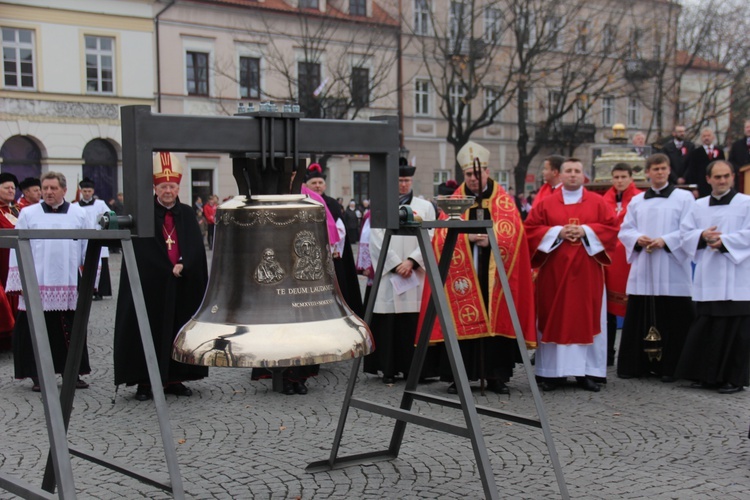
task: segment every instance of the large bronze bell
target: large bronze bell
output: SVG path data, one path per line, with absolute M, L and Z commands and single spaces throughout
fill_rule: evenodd
M 201 306 L 191 321 L 181 329 L 174 342 L 173 359 L 184 363 L 209 366 L 248 367 L 289 367 L 339 361 L 366 355 L 373 351 L 372 335 L 364 321 L 355 315 L 342 298 L 337 283 L 328 243 L 325 209 L 322 204 L 304 195 L 267 195 L 251 197 L 237 196 L 217 208 L 213 256 L 209 283 Z

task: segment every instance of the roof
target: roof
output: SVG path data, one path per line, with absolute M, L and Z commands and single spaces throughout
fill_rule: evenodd
M 705 70 L 709 71 L 728 72 L 729 70 L 721 63 L 714 61 L 709 61 L 698 56 L 689 54 L 687 51 L 679 50 L 676 53 L 676 65 L 682 67 L 687 67 L 691 69 Z
M 392 17 L 378 4 L 372 0 L 372 17 L 352 15 L 335 8 L 330 3 L 326 2 L 326 13 L 321 13 L 318 9 L 299 8 L 292 5 L 284 0 L 265 0 L 261 1 L 253 0 L 192 0 L 199 3 L 222 5 L 240 8 L 257 9 L 272 11 L 292 13 L 303 13 L 312 17 L 322 17 L 326 16 L 354 22 L 372 24 L 382 24 L 394 27 L 400 26 L 398 20 Z

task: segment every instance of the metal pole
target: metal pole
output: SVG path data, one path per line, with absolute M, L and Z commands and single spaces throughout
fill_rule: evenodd
M 122 240 L 123 259 L 127 269 L 127 273 L 133 297 L 144 354 L 151 384 L 153 397 L 156 408 L 157 415 L 174 498 L 184 499 L 184 491 L 169 421 L 164 394 L 162 390 L 162 383 L 153 341 L 152 334 L 147 315 L 147 311 L 135 257 L 132 240 Z
M 492 250 L 507 306 L 515 332 L 517 341 L 537 411 L 560 492 L 563 499 L 570 499 L 563 473 L 561 468 L 544 407 L 535 378 L 533 369 L 530 363 L 523 334 L 506 272 L 503 263 L 499 247 L 493 230 L 488 228 L 487 233 Z

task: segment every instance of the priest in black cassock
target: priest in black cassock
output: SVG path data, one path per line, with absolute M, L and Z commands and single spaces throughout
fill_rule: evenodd
M 155 226 L 157 234 L 151 238 L 135 238 L 133 244 L 165 395 L 192 396 L 192 391 L 181 382 L 204 378 L 208 373 L 208 368 L 180 363 L 171 359 L 173 341 L 182 326 L 189 321 L 201 304 L 208 281 L 207 260 L 202 236 L 193 210 L 190 206 L 180 203 L 178 196 L 182 170 L 177 158 L 173 154 L 164 152 L 154 156 Z M 152 395 L 130 286 L 125 265 L 123 262 L 116 316 L 114 350 L 115 384 L 137 385 L 136 399 L 140 401 L 151 399 Z
M 689 332 L 677 370 L 677 376 L 694 381 L 693 387 L 718 389 L 718 393 L 727 394 L 739 392 L 750 383 L 750 271 L 750 197 L 734 191 L 734 170 L 730 162 L 716 161 L 709 166 L 707 181 L 712 187 L 712 194 L 696 201 L 695 208 L 681 227 L 682 237 L 696 265 L 693 295 L 698 315 Z

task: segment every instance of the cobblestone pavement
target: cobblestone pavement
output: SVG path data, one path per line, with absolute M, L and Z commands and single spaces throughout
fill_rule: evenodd
M 350 369 L 350 363 L 324 365 L 319 376 L 309 382 L 308 396 L 287 396 L 272 392 L 269 381 L 251 382 L 249 369 L 212 369 L 209 378 L 189 384 L 195 393 L 191 398 L 166 396 L 184 486 L 190 498 L 244 499 L 383 498 L 481 498 L 483 493 L 469 440 L 409 424 L 398 459 L 310 475 L 303 470 L 309 462 L 328 458 Z M 714 392 L 688 388 L 685 382 L 666 384 L 656 380 L 618 380 L 610 370 L 609 384 L 597 395 L 570 387 L 542 395 L 571 497 L 584 499 L 659 498 L 747 498 L 750 490 L 750 442 L 748 435 L 750 391 L 724 396 Z M 133 388 L 121 388 L 115 397 L 111 351 L 116 300 L 94 301 L 88 341 L 93 369 L 90 389 L 78 391 L 68 437 L 73 445 L 168 477 L 153 402 L 136 402 Z M 31 382 L 13 380 L 12 355 L 0 353 L 0 426 L 3 430 L 0 446 L 0 469 L 40 486 L 48 447 L 40 394 L 31 392 Z M 482 427 L 501 497 L 522 499 L 553 498 L 559 494 L 541 430 L 481 416 Z M 81 498 L 170 498 L 164 492 L 74 457 L 75 484 Z M 393 420 L 353 409 L 348 418 L 341 455 L 387 448 Z M 510 384 L 510 396 L 473 394 L 479 404 L 532 416 L 536 413 L 525 374 L 519 368 Z M 360 375 L 354 394 L 397 406 L 405 382 L 388 387 L 375 377 Z M 459 411 L 417 402 L 418 411 L 460 424 L 463 419 Z M 120 256 L 113 253 L 110 262 L 115 290 L 119 280 Z M 437 382 L 422 386 L 423 391 L 445 396 L 446 384 Z M 0 499 L 13 497 L 0 490 Z

